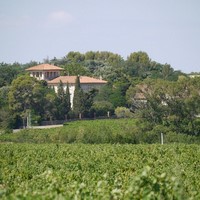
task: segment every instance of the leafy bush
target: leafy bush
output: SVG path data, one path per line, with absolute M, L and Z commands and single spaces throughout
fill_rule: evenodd
M 114 110 L 113 107 L 112 103 L 105 101 L 96 101 L 98 102 L 94 102 L 91 108 L 91 111 L 97 114 L 95 115 L 98 116 L 107 116 L 107 113 L 110 112 L 110 114 L 113 113 Z
M 131 112 L 130 111 L 128 108 L 124 107 L 117 107 L 115 110 L 115 115 L 119 118 L 129 118 L 133 117 L 133 113 Z

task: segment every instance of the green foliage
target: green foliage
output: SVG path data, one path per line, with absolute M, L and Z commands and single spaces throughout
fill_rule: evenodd
M 107 114 L 109 111 L 111 115 L 112 114 L 114 110 L 112 103 L 105 101 L 95 101 L 92 106 L 91 109 L 93 113 L 95 113 L 96 116 L 107 116 Z
M 74 62 L 79 63 L 83 61 L 84 61 L 85 57 L 84 55 L 79 52 L 74 52 L 72 51 L 68 53 L 66 57 L 69 62 Z
M 107 84 L 106 85 L 101 87 L 98 93 L 94 99 L 96 101 L 109 101 L 110 96 L 112 93 L 112 84 L 109 83 Z
M 57 119 L 64 119 L 68 116 L 67 115 L 71 108 L 70 98 L 69 87 L 67 83 L 67 87 L 65 92 L 64 90 L 62 81 L 61 80 L 58 86 L 58 89 L 56 101 L 55 101 L 57 109 Z
M 32 108 L 34 105 L 35 96 L 34 95 L 34 91 L 36 91 L 38 89 L 37 84 L 39 84 L 37 80 L 29 76 L 21 76 L 19 77 L 13 81 L 9 92 L 9 103 L 10 109 L 17 113 L 18 113 L 24 117 L 26 114 L 27 110 Z
M 179 71 L 175 71 L 169 64 L 161 64 L 151 60 L 147 53 L 141 51 L 131 53 L 127 59 L 123 59 L 121 55 L 106 51 L 91 51 L 84 53 L 70 51 L 67 55 L 60 59 L 54 58 L 50 60 L 46 58 L 44 61 L 64 68 L 63 75 L 86 75 L 106 79 L 108 83 L 99 93 L 94 95 L 90 92 L 86 94 L 80 89 L 75 91 L 74 110 L 69 114 L 77 116 L 79 112 L 86 117 L 93 116 L 91 107 L 95 101 L 101 102 L 104 101 L 111 103 L 114 108 L 121 107 L 126 107 L 130 104 L 131 111 L 145 105 L 138 104 L 134 107 L 133 97 L 135 90 L 135 85 L 142 82 L 148 83 L 148 78 L 157 79 L 159 78 L 168 81 L 176 81 L 181 83 L 180 74 L 184 80 L 186 76 Z M 28 113 L 32 112 L 35 117 L 41 120 L 63 119 L 69 109 L 65 106 L 66 102 L 57 99 L 55 94 L 47 88 L 47 82 L 44 81 L 40 82 L 32 79 L 24 78 L 16 78 L 25 73 L 24 69 L 37 65 L 37 62 L 33 61 L 22 65 L 18 63 L 10 64 L 0 63 L 0 106 L 6 108 L 8 103 L 7 94 L 12 81 L 11 90 L 9 94 L 9 104 L 14 116 L 20 116 L 25 119 Z M 199 97 L 191 85 L 198 85 L 197 81 L 190 81 L 189 88 L 191 89 L 189 97 L 193 98 L 186 98 L 184 103 L 176 99 L 174 102 L 169 102 L 171 107 L 177 107 L 176 111 L 169 110 L 160 104 L 162 98 L 158 95 L 160 90 L 156 86 L 155 95 L 148 95 L 149 101 L 148 110 L 143 110 L 138 114 L 146 118 L 151 119 L 154 124 L 163 123 L 167 126 L 170 126 L 173 132 L 182 132 L 192 134 L 199 134 L 199 129 L 195 117 L 199 108 Z M 166 83 L 166 88 L 174 87 L 169 82 L 169 87 Z M 181 92 L 183 92 L 184 87 L 179 86 Z M 153 84 L 152 88 L 157 84 Z M 172 114 L 176 112 L 180 114 Z
M 115 108 L 118 107 L 122 106 L 126 106 L 127 105 L 126 98 L 126 92 L 130 85 L 131 84 L 127 81 L 125 82 L 117 82 L 113 85 L 111 94 L 110 95 L 108 100 L 113 104 Z
M 4 107 L 8 105 L 8 95 L 10 87 L 8 86 L 4 86 L 0 88 L 0 108 Z
M 119 118 L 129 118 L 133 117 L 133 113 L 127 108 L 125 107 L 117 107 L 115 110 L 115 115 Z
M 101 88 L 100 87 L 99 93 L 95 96 L 94 101 L 106 101 L 111 103 L 114 107 L 115 108 L 121 106 L 126 106 L 126 90 L 128 89 L 129 85 L 129 83 L 120 82 L 116 82 L 113 86 L 111 83 L 109 83 Z
M 94 99 L 98 92 L 98 90 L 94 89 L 91 90 L 83 95 L 85 95 L 85 103 L 84 101 L 85 109 L 85 113 L 84 113 L 87 117 L 91 117 L 92 113 L 91 114 L 92 109 L 91 109 L 94 102 Z
M 131 53 L 129 57 L 128 55 L 127 62 L 127 70 L 128 70 L 130 75 L 142 77 L 142 78 L 146 78 L 148 74 L 147 72 L 149 71 L 150 63 L 150 59 L 146 52 L 133 52 L 135 53 Z
M 155 80 L 147 79 L 140 84 L 135 87 L 130 87 L 127 93 L 128 102 L 131 107 L 139 116 L 153 124 L 156 125 L 158 124 L 163 125 L 170 127 L 171 131 L 180 133 L 195 134 L 199 134 L 198 125 L 196 116 L 200 113 L 200 93 L 199 95 L 200 87 L 200 79 L 198 78 L 190 79 L 184 77 L 175 82 L 172 82 L 159 79 Z M 139 97 L 142 96 L 142 98 Z
M 21 68 L 20 64 L 16 63 L 12 64 L 13 65 L 2 63 L 0 63 L 0 88 L 4 86 L 7 86 L 11 84 L 12 80 L 14 80 L 17 76 L 19 74 L 22 72 L 22 68 Z
M 8 96 L 9 102 L 9 107 L 12 112 L 16 115 L 20 116 L 24 121 L 23 123 L 25 124 L 25 120 L 30 112 L 32 112 L 36 115 L 39 115 L 41 118 L 46 119 L 51 118 L 56 115 L 55 114 L 55 99 L 56 95 L 53 90 L 49 89 L 44 83 L 37 80 L 27 75 L 23 76 L 21 76 L 14 80 L 11 85 Z
M 37 130 L 39 129 L 25 129 L 13 134 L 8 135 L 0 135 L 0 142 L 15 142 L 38 143 L 75 143 L 73 142 L 84 143 L 96 144 L 103 143 L 122 143 L 120 144 L 128 143 L 132 144 L 147 143 L 160 143 L 160 133 L 163 132 L 164 134 L 164 143 L 171 143 L 176 142 L 193 144 L 191 143 L 200 143 L 200 136 L 193 136 L 182 134 L 178 134 L 172 131 L 168 127 L 160 126 L 153 126 L 149 123 L 140 120 L 134 119 L 105 119 L 103 120 L 92 120 L 69 122 L 65 123 L 65 126 L 59 128 L 45 129 Z
M 14 117 L 11 113 L 9 109 L 6 107 L 2 108 L 0 110 L 0 130 L 3 130 L 3 132 L 10 132 L 14 126 Z
M 90 117 L 91 115 L 91 109 L 93 102 L 93 100 L 96 95 L 98 91 L 95 89 L 93 89 L 88 92 L 87 93 L 82 90 L 80 83 L 80 79 L 78 75 L 76 80 L 75 87 L 73 102 L 73 107 L 72 111 L 74 111 L 69 115 L 72 115 L 76 117 L 80 115 L 81 113 L 82 117 Z
M 80 85 L 80 80 L 79 76 L 77 76 L 75 84 L 74 96 L 73 101 L 73 111 L 77 116 L 79 113 L 83 113 L 85 110 L 85 95 Z
M 64 70 L 64 75 L 76 76 L 80 75 L 82 76 L 86 75 L 90 75 L 90 74 L 87 68 L 86 68 L 80 64 L 78 63 L 71 63 L 64 65 L 64 69 L 65 71 Z
M 75 144 L 71 145 L 51 144 L 42 145 L 24 144 L 0 144 L 0 150 L 1 154 L 0 161 L 0 198 L 3 199 L 90 199 L 122 199 L 126 200 L 131 199 L 146 199 L 150 200 L 161 199 L 174 199 L 178 200 L 187 199 L 197 200 L 200 198 L 199 194 L 200 186 L 199 180 L 200 176 L 198 164 L 200 157 L 200 150 L 198 145 L 123 145 L 91 145 Z
M 44 96 L 43 102 L 44 102 L 42 106 L 43 113 L 42 115 L 44 120 L 50 120 L 55 119 L 57 113 L 56 102 L 57 96 L 53 90 L 49 89 L 50 90 L 47 90 Z
M 175 81 L 178 80 L 178 76 L 184 74 L 179 71 L 174 71 L 174 69 L 168 64 L 164 64 L 164 65 L 151 60 L 146 52 L 141 52 L 140 50 L 139 52 L 135 52 L 130 54 L 130 56 L 128 56 L 126 63 L 125 71 L 124 72 L 129 75 L 139 77 L 143 79 L 149 78 L 153 78 L 157 79 L 158 78 L 171 81 Z

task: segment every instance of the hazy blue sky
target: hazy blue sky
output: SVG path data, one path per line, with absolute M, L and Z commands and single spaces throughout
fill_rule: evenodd
M 200 71 L 200 0 L 0 0 L 0 62 L 12 63 L 16 61 L 21 63 L 25 63 L 32 60 L 41 61 L 46 57 L 53 58 L 54 56 L 58 58 L 64 57 L 70 51 L 78 51 L 84 53 L 88 51 L 109 51 L 120 54 L 126 59 L 130 53 L 138 51 L 146 51 L 151 59 L 163 64 L 168 63 L 174 68 L 185 72 Z

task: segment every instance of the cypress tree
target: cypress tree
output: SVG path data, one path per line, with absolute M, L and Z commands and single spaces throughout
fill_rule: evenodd
M 63 99 L 65 94 L 64 91 L 63 84 L 61 80 L 60 81 L 60 82 L 58 86 L 58 88 L 57 95 L 60 100 L 62 100 Z
M 71 105 L 70 96 L 69 85 L 67 81 L 66 93 L 65 96 L 66 100 L 67 112 L 68 113 L 71 109 Z
M 84 104 L 84 94 L 82 89 L 80 85 L 80 78 L 81 77 L 77 76 L 75 84 L 74 96 L 73 101 L 73 110 L 76 115 L 77 115 L 84 112 L 85 109 L 83 108 L 85 107 Z
M 66 93 L 65 93 L 62 81 L 61 80 L 58 86 L 57 99 L 56 103 L 57 101 L 57 111 L 58 115 L 57 118 L 60 119 L 65 119 L 66 116 L 70 110 L 70 99 L 69 88 L 67 85 Z

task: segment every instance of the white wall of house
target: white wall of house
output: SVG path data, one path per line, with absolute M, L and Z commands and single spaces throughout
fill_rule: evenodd
M 102 84 L 83 84 L 85 83 L 81 84 L 81 88 L 82 88 L 84 92 L 87 92 L 93 89 L 100 89 L 101 86 L 102 88 Z M 71 106 L 73 109 L 73 101 L 75 88 L 75 84 L 69 84 L 70 100 Z M 55 88 L 54 89 L 57 94 L 58 90 L 58 84 L 53 84 L 55 85 L 51 85 L 51 88 Z M 63 84 L 63 88 L 65 92 L 66 91 L 67 85 L 68 84 Z
M 30 74 L 31 77 L 34 77 L 39 80 L 44 80 L 44 73 L 40 71 L 33 71 L 35 72 L 31 71 Z
M 74 96 L 75 84 L 69 84 L 69 88 L 70 98 L 71 107 L 73 107 L 73 100 Z M 58 86 L 56 83 L 55 85 L 51 85 L 51 88 L 55 88 L 54 89 L 57 94 L 58 90 Z M 63 84 L 63 88 L 65 92 L 66 91 L 67 85 L 68 84 Z
M 99 89 L 105 84 L 94 83 L 86 84 L 88 83 L 83 83 L 82 82 L 81 87 L 83 90 L 83 91 L 87 92 L 93 89 Z
M 58 71 L 31 71 L 30 74 L 31 77 L 34 77 L 39 80 L 51 80 L 59 76 L 60 76 L 60 72 Z
M 30 76 L 33 77 L 34 77 L 39 80 L 47 80 L 45 81 L 51 80 L 59 76 L 60 76 L 60 71 L 54 70 L 49 70 L 41 71 L 37 70 L 39 71 L 33 70 L 35 71 L 30 71 Z M 105 84 L 99 83 L 81 83 L 81 87 L 85 93 L 93 89 L 99 89 Z M 69 83 L 69 87 L 70 97 L 71 106 L 73 109 L 73 102 L 75 86 L 75 83 L 71 83 L 70 85 Z M 58 85 L 60 85 L 55 83 L 50 85 L 49 85 L 52 89 L 53 87 L 56 93 L 58 92 Z M 67 85 L 66 83 L 63 83 L 64 90 L 66 91 Z

